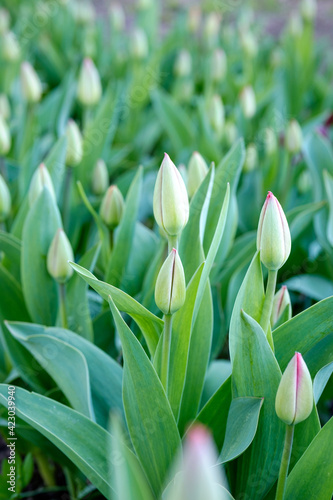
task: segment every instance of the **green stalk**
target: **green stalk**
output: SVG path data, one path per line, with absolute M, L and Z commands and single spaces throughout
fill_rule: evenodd
M 52 487 L 56 485 L 55 479 L 54 477 L 54 473 L 48 461 L 47 457 L 45 457 L 39 450 L 34 452 L 34 454 L 38 469 L 41 477 L 46 487 Z
M 60 311 L 61 323 L 62 327 L 66 329 L 68 328 L 67 316 L 66 309 L 66 293 L 65 284 L 63 283 L 59 283 L 59 307 Z
M 178 236 L 176 235 L 174 236 L 168 236 L 168 255 L 172 250 L 174 247 L 177 251 L 178 249 Z
M 167 393 L 168 387 L 169 364 L 170 350 L 171 341 L 172 325 L 172 314 L 166 314 L 164 317 L 164 325 L 163 340 L 162 353 L 161 376 L 161 381 L 164 388 Z
M 291 453 L 293 441 L 294 429 L 294 425 L 286 425 L 286 431 L 284 447 L 281 463 L 277 487 L 276 496 L 276 500 L 283 500 L 285 493 L 286 483 L 290 460 Z
M 268 270 L 268 278 L 266 290 L 266 294 L 263 309 L 260 323 L 267 337 L 269 329 L 271 314 L 272 313 L 273 301 L 275 293 L 277 278 L 277 270 Z

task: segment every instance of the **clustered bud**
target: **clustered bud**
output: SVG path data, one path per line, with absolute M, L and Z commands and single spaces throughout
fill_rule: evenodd
M 131 38 L 131 53 L 133 58 L 137 60 L 142 60 L 146 58 L 148 54 L 149 51 L 148 46 L 148 41 L 146 33 L 141 28 L 137 28 L 133 30 Z
M 63 229 L 59 228 L 56 233 L 49 248 L 47 256 L 47 269 L 49 273 L 57 282 L 61 283 L 65 283 L 73 274 L 73 270 L 69 264 L 69 261 L 74 261 L 73 251 L 70 243 Z
M 178 55 L 175 62 L 174 69 L 174 74 L 179 77 L 185 77 L 190 75 L 192 70 L 192 61 L 191 54 L 186 50 L 182 50 Z
M 258 165 L 258 154 L 256 146 L 254 143 L 250 143 L 246 149 L 246 154 L 244 166 L 244 171 L 246 172 L 250 172 L 254 170 L 255 170 Z
M 118 226 L 121 220 L 123 214 L 124 206 L 124 199 L 122 194 L 119 189 L 116 185 L 111 185 L 106 192 L 102 200 L 100 208 L 100 215 L 104 223 L 111 229 L 113 229 Z
M 212 81 L 217 83 L 223 81 L 226 75 L 227 71 L 227 58 L 225 52 L 221 49 L 215 49 L 212 54 L 211 60 L 210 71 Z
M 208 116 L 211 126 L 216 135 L 220 138 L 223 132 L 225 121 L 225 112 L 223 103 L 221 98 L 218 94 L 214 94 L 209 103 Z
M 93 61 L 89 58 L 85 58 L 82 64 L 80 71 L 78 82 L 77 94 L 79 102 L 84 106 L 93 106 L 97 104 L 100 100 L 102 94 L 102 90 L 100 78 L 98 71 Z
M 66 158 L 66 165 L 70 167 L 74 167 L 78 165 L 81 161 L 83 156 L 83 141 L 81 133 L 78 126 L 75 121 L 70 119 L 68 122 L 66 130 L 67 143 Z
M 187 188 L 190 199 L 194 194 L 202 182 L 206 175 L 208 171 L 208 167 L 203 157 L 198 152 L 194 152 L 191 157 L 188 166 L 188 173 Z
M 299 124 L 296 120 L 291 120 L 288 125 L 287 128 L 285 136 L 285 143 L 287 151 L 294 154 L 300 152 L 302 145 L 302 130 Z
M 256 99 L 254 91 L 252 87 L 251 86 L 248 86 L 244 87 L 240 95 L 240 102 L 243 114 L 244 114 L 245 118 L 250 119 L 255 115 L 256 111 Z
M 21 82 L 22 92 L 25 98 L 28 103 L 36 103 L 40 101 L 42 93 L 42 87 L 41 82 L 37 74 L 34 69 L 29 62 L 23 62 L 21 66 Z
M 182 307 L 185 301 L 186 291 L 185 276 L 181 260 L 176 249 L 173 249 L 163 264 L 157 277 L 155 289 L 155 301 L 158 308 L 165 314 L 173 314 Z

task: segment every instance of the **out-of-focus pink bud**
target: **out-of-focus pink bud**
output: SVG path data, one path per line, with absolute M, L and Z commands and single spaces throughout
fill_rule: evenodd
M 291 317 L 291 302 L 287 286 L 282 286 L 280 290 L 276 293 L 274 298 L 273 303 L 271 318 L 271 323 L 272 327 L 277 324 L 280 318 L 284 317 L 284 321 L 288 321 Z
M 243 113 L 245 117 L 249 119 L 253 117 L 255 115 L 256 111 L 256 99 L 254 91 L 252 87 L 251 86 L 248 86 L 244 87 L 240 95 L 240 102 Z

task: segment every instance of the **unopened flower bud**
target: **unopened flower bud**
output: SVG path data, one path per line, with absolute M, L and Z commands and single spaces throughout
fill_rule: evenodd
M 246 154 L 244 166 L 244 172 L 250 172 L 254 170 L 255 170 L 258 165 L 258 155 L 256 146 L 254 143 L 250 143 L 246 149 Z
M 8 62 L 15 62 L 19 59 L 20 55 L 20 47 L 18 42 L 14 33 L 9 31 L 4 34 L 2 40 L 2 55 L 4 60 Z
M 279 321 L 283 317 L 286 319 L 283 321 L 288 321 L 291 317 L 291 303 L 290 296 L 288 290 L 286 286 L 282 286 L 280 290 L 276 293 L 274 297 L 272 310 L 271 317 L 271 326 L 274 327 Z
M 224 128 L 224 136 L 228 146 L 231 147 L 237 139 L 238 137 L 238 132 L 237 127 L 234 123 L 230 121 L 226 121 Z
M 78 126 L 74 120 L 70 119 L 68 122 L 66 130 L 67 143 L 66 158 L 66 165 L 70 167 L 74 167 L 78 165 L 81 161 L 83 156 L 83 141 L 81 133 Z
M 106 192 L 101 203 L 100 210 L 100 215 L 104 223 L 111 229 L 113 229 L 118 226 L 121 220 L 123 214 L 124 206 L 124 199 L 122 194 L 116 185 L 111 185 Z
M 183 180 L 178 170 L 166 153 L 158 173 L 154 189 L 153 208 L 155 219 L 160 228 L 166 232 L 168 236 L 176 236 L 182 231 L 188 220 L 189 214 L 189 204 L 187 191 Z
M 99 159 L 96 163 L 93 171 L 92 182 L 92 190 L 94 194 L 98 196 L 104 194 L 107 189 L 109 185 L 109 176 L 107 168 L 105 163 L 103 159 Z
M 245 53 L 249 58 L 253 58 L 257 55 L 258 51 L 258 46 L 257 41 L 252 32 L 250 31 L 241 31 L 241 37 L 240 35 L 241 43 L 242 47 Z
M 174 70 L 174 74 L 179 77 L 185 77 L 190 75 L 191 74 L 192 66 L 192 61 L 191 54 L 186 50 L 181 50 L 175 62 Z
M 206 175 L 208 171 L 208 167 L 203 157 L 198 152 L 194 152 L 191 157 L 188 166 L 188 182 L 187 186 L 190 199 L 194 194 L 202 182 Z
M 215 45 L 216 44 L 220 28 L 221 19 L 219 15 L 214 12 L 210 12 L 205 19 L 203 30 L 203 34 L 205 42 L 206 42 L 207 46 L 211 47 Z
M 294 154 L 300 152 L 302 145 L 302 139 L 303 137 L 302 130 L 299 124 L 296 120 L 291 120 L 288 125 L 285 136 L 285 143 L 287 151 Z
M 146 58 L 148 54 L 149 51 L 148 46 L 148 41 L 146 33 L 140 28 L 136 28 L 133 32 L 131 38 L 131 53 L 133 58 L 137 60 L 142 60 Z
M 121 4 L 119 3 L 114 3 L 116 4 L 111 4 L 109 13 L 110 11 L 111 28 L 116 32 L 121 32 L 124 30 L 125 26 L 125 14 Z
M 223 81 L 226 75 L 227 71 L 227 58 L 225 53 L 223 49 L 215 49 L 213 53 L 211 58 L 210 69 L 210 73 L 212 81 L 217 83 Z
M 70 5 L 72 9 L 74 19 L 75 19 L 78 24 L 83 25 L 92 24 L 95 19 L 95 11 L 93 6 L 90 2 L 79 0 L 81 1 L 72 0 Z
M 4 118 L 0 115 L 0 155 L 3 156 L 7 154 L 10 149 L 11 145 L 11 137 L 9 128 Z
M 257 248 L 260 252 L 260 258 L 265 267 L 270 270 L 277 270 L 281 268 L 288 258 L 291 250 L 291 238 L 288 224 L 284 213 L 280 204 L 274 195 L 269 191 L 266 200 L 262 208 L 259 221 L 257 235 Z
M 213 130 L 219 138 L 222 135 L 225 122 L 225 112 L 223 103 L 221 97 L 215 93 L 212 97 L 209 104 L 208 114 L 209 120 Z
M 245 87 L 244 87 L 240 95 L 240 102 L 243 113 L 246 118 L 250 119 L 255 115 L 256 111 L 256 99 L 254 91 L 252 87 L 251 86 L 247 86 Z
M 73 270 L 69 264 L 69 261 L 73 261 L 74 259 L 73 251 L 70 243 L 63 229 L 59 228 L 56 233 L 49 248 L 47 256 L 47 268 L 48 272 L 57 282 L 61 283 L 65 283 L 73 274 Z
M 288 425 L 293 425 L 303 421 L 310 415 L 313 407 L 313 388 L 310 374 L 301 354 L 296 352 L 293 358 L 292 358 L 283 374 L 277 392 L 275 404 L 275 409 L 278 417 Z
M 266 128 L 264 134 L 264 145 L 266 154 L 269 156 L 273 155 L 277 150 L 278 145 L 276 136 L 272 128 Z
M 153 1 L 151 0 L 137 0 L 136 5 L 137 10 L 140 11 L 145 11 L 151 8 Z
M 0 94 L 0 115 L 4 120 L 8 120 L 10 117 L 10 107 L 8 99 L 6 94 Z
M 201 20 L 201 9 L 197 6 L 193 6 L 189 9 L 188 13 L 188 17 L 187 22 L 188 28 L 191 33 L 197 33 L 198 30 L 200 26 Z
M 29 200 L 29 205 L 31 206 L 39 196 L 45 187 L 48 189 L 53 199 L 56 200 L 56 197 L 52 180 L 46 167 L 42 162 L 39 166 L 34 173 L 31 180 L 28 194 Z
M 102 90 L 99 73 L 93 61 L 89 58 L 85 58 L 81 66 L 78 82 L 77 95 L 80 103 L 85 106 L 93 106 L 97 104 L 100 100 L 102 94 Z
M 311 178 L 311 176 L 308 170 L 303 170 L 305 171 L 302 171 L 297 180 L 297 185 L 298 191 L 302 194 L 304 194 L 310 191 L 311 187 L 313 186 Z
M 173 249 L 163 264 L 157 277 L 155 289 L 155 301 L 158 308 L 165 314 L 172 314 L 179 310 L 184 305 L 186 294 L 186 287 L 184 271 L 179 255 L 176 249 Z
M 315 18 L 317 10 L 317 5 L 316 0 L 303 0 L 301 4 L 301 12 L 302 16 L 305 21 L 311 21 Z
M 8 217 L 10 213 L 11 207 L 11 197 L 10 192 L 6 183 L 0 173 L 0 222 L 1 222 L 5 221 Z
M 8 11 L 4 8 L 0 8 L 0 35 L 2 35 L 6 33 L 9 29 L 10 23 L 10 15 Z
M 37 74 L 34 69 L 29 62 L 23 62 L 21 66 L 21 85 L 23 94 L 25 98 L 28 103 L 36 103 L 40 101 L 42 93 L 42 87 L 41 82 Z

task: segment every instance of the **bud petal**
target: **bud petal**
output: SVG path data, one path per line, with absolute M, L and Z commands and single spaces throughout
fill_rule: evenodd
M 317 10 L 317 5 L 316 0 L 303 0 L 301 4 L 301 12 L 302 16 L 305 21 L 311 21 L 315 18 Z
M 254 91 L 252 87 L 251 86 L 248 86 L 244 87 L 240 95 L 240 102 L 243 113 L 245 117 L 249 119 L 253 117 L 255 115 L 256 111 L 256 99 Z
M 285 137 L 286 143 L 286 149 L 291 153 L 296 153 L 300 152 L 302 145 L 302 139 L 303 137 L 302 130 L 299 124 L 296 120 L 291 120 L 288 125 L 287 128 Z
M 213 53 L 211 58 L 210 71 L 212 81 L 217 82 L 217 83 L 223 81 L 226 75 L 227 71 L 227 58 L 225 52 L 221 49 L 216 49 Z
M 199 6 L 193 6 L 189 8 L 188 13 L 187 23 L 189 31 L 192 33 L 196 33 L 198 30 L 200 26 L 202 14 L 201 16 L 201 10 Z
M 173 314 L 182 307 L 185 301 L 186 293 L 186 287 L 183 267 L 178 253 L 176 249 L 173 249 L 163 264 L 158 275 L 155 288 L 155 302 L 159 309 L 165 314 Z
M 73 275 L 73 270 L 67 261 L 73 261 L 74 259 L 73 251 L 70 243 L 64 231 L 60 227 L 56 233 L 49 248 L 47 256 L 47 269 L 49 273 L 54 279 L 60 283 L 64 283 Z
M 205 177 L 208 171 L 208 167 L 203 157 L 198 152 L 194 152 L 191 157 L 189 162 L 188 169 L 188 177 L 187 184 L 189 197 L 191 198 L 194 194 L 198 188 Z
M 45 187 L 47 187 L 50 193 L 54 200 L 56 200 L 56 197 L 52 180 L 46 167 L 42 162 L 39 166 L 34 173 L 31 180 L 28 195 L 29 199 L 29 203 L 30 207 L 39 196 Z
M 242 30 L 240 34 L 241 44 L 244 51 L 246 55 L 250 58 L 254 58 L 257 54 L 258 50 L 258 46 L 257 41 L 252 32 L 246 30 Z
M 179 234 L 187 223 L 189 215 L 189 207 L 187 191 L 183 180 L 178 170 L 166 153 L 158 173 L 155 185 L 153 204 L 154 215 L 157 223 L 169 236 L 174 236 Z
M 10 116 L 10 107 L 8 99 L 6 95 L 7 94 L 0 94 L 0 117 L 2 116 L 4 120 L 8 120 Z
M 286 317 L 285 322 L 291 318 L 291 302 L 288 290 L 286 286 L 282 286 L 280 290 L 276 293 L 274 297 L 271 318 L 271 323 L 272 327 L 277 324 L 281 317 L 286 313 Z
M 10 192 L 6 183 L 0 173 L 0 222 L 1 222 L 5 221 L 8 217 L 10 213 L 11 207 L 11 197 Z
M 4 60 L 10 62 L 14 62 L 18 60 L 20 56 L 20 47 L 16 38 L 16 37 L 13 32 L 7 32 L 3 35 L 2 42 L 2 53 Z
M 97 104 L 100 100 L 102 94 L 102 90 L 100 78 L 98 71 L 93 61 L 89 58 L 85 58 L 81 66 L 78 82 L 77 94 L 79 102 L 85 106 L 93 106 Z
M 192 61 L 191 54 L 186 50 L 181 50 L 175 62 L 174 70 L 174 74 L 179 77 L 185 77 L 190 75 L 192 70 Z
M 203 30 L 203 35 L 205 42 L 209 48 L 216 44 L 220 28 L 221 19 L 219 15 L 215 12 L 210 12 L 205 19 Z
M 101 203 L 100 211 L 100 215 L 104 223 L 111 229 L 112 229 L 118 226 L 122 217 L 124 206 L 124 199 L 122 194 L 116 185 L 111 185 L 105 194 Z
M 131 41 L 131 53 L 134 59 L 139 60 L 145 59 L 147 56 L 149 51 L 148 46 L 148 42 L 146 34 L 141 28 L 135 28 L 132 34 Z
M 95 195 L 100 195 L 104 194 L 107 189 L 109 185 L 109 176 L 107 168 L 105 163 L 103 159 L 99 159 L 96 163 L 93 173 L 92 182 L 92 190 Z
M 256 146 L 254 143 L 250 143 L 252 144 L 249 144 L 246 150 L 246 156 L 245 160 L 244 169 L 245 172 L 249 172 L 255 170 L 258 165 L 258 155 Z
M 4 118 L 0 115 L 0 155 L 4 156 L 5 155 L 7 154 L 10 149 L 11 145 L 11 137 L 9 128 Z
M 276 412 L 279 418 L 289 425 L 301 422 L 309 416 L 313 407 L 313 390 L 311 377 L 308 369 L 300 353 L 296 352 L 294 356 L 291 360 L 282 376 L 277 392 L 275 406 Z
M 68 122 L 66 132 L 67 141 L 66 162 L 66 166 L 74 167 L 80 163 L 82 159 L 83 155 L 83 141 L 81 133 L 78 126 L 75 121 L 70 119 Z
M 261 211 L 258 227 L 257 236 L 257 250 L 260 250 L 260 257 L 263 264 L 270 270 L 277 270 L 281 268 L 289 256 L 291 248 L 291 238 L 288 224 L 285 215 L 279 202 L 273 194 L 269 192 L 265 202 Z
M 34 69 L 29 62 L 23 62 L 21 66 L 21 85 L 23 94 L 27 102 L 32 103 L 36 103 L 40 101 L 42 93 L 42 87 L 41 82 L 37 74 Z

